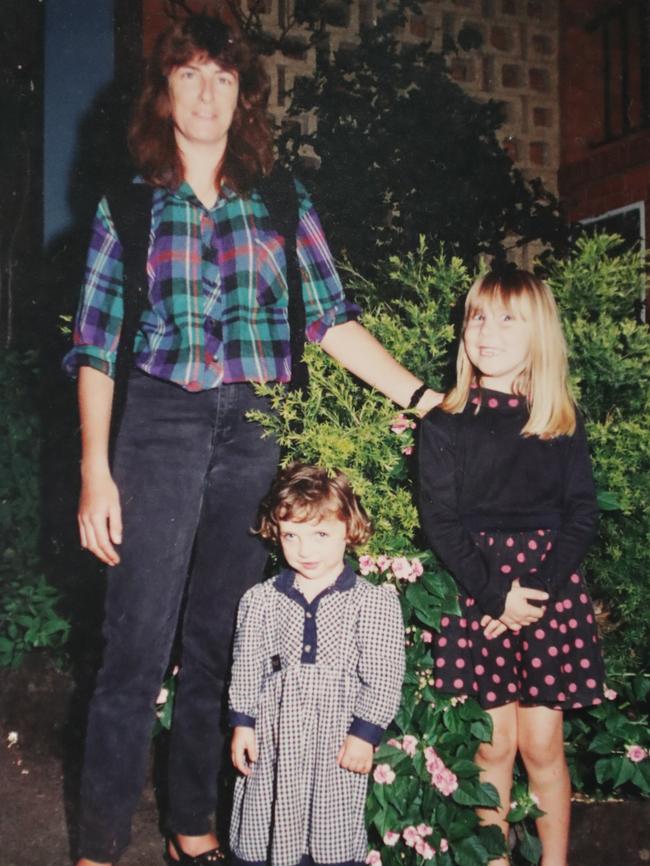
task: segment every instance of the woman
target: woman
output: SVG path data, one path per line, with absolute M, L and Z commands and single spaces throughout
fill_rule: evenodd
M 268 87 L 261 67 L 239 32 L 217 19 L 197 16 L 174 26 L 160 38 L 152 57 L 130 132 L 131 149 L 145 182 L 153 187 L 148 263 L 149 305 L 141 317 L 134 347 L 134 365 L 112 462 L 108 459 L 116 349 L 122 324 L 122 252 L 106 199 L 99 203 L 72 348 L 65 367 L 78 378 L 82 439 L 82 489 L 78 517 L 82 545 L 111 567 L 106 602 L 104 658 L 90 710 L 83 777 L 78 866 L 115 863 L 127 845 L 131 819 L 145 776 L 154 701 L 166 668 L 185 594 L 182 657 L 171 742 L 168 859 L 205 866 L 224 857 L 211 827 L 224 734 L 218 728 L 236 609 L 240 596 L 261 577 L 267 553 L 250 531 L 260 501 L 276 470 L 279 446 L 244 418 L 248 409 L 269 407 L 253 390 L 251 382 L 288 382 L 291 372 L 284 249 L 256 186 L 272 167 L 272 138 L 265 112 Z M 296 183 L 300 207 L 297 243 L 308 337 L 355 374 L 399 404 L 427 412 L 439 397 L 403 368 L 356 322 L 357 309 L 346 301 L 317 217 L 305 190 Z

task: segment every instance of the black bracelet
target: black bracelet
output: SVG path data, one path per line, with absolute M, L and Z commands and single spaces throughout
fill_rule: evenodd
M 419 386 L 415 390 L 412 394 L 409 402 L 407 408 L 409 409 L 413 409 L 416 407 L 424 393 L 427 391 L 429 386 L 424 383 Z

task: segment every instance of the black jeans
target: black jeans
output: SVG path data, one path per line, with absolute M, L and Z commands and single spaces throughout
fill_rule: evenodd
M 132 817 L 146 776 L 155 701 L 167 667 L 186 584 L 189 579 L 183 629 L 182 656 L 170 749 L 170 828 L 177 833 L 197 836 L 209 831 L 216 806 L 218 773 L 225 740 L 221 717 L 237 605 L 242 593 L 261 578 L 267 554 L 260 540 L 250 533 L 258 506 L 276 471 L 279 449 L 273 438 L 262 438 L 260 426 L 245 419 L 246 411 L 255 408 L 271 411 L 249 384 L 231 384 L 209 391 L 191 393 L 136 371 L 130 379 L 126 406 L 116 448 L 113 475 L 120 492 L 125 536 L 120 549 L 121 563 L 109 570 L 104 629 L 105 653 L 90 708 L 82 782 L 79 855 L 98 861 L 116 861 L 128 844 Z

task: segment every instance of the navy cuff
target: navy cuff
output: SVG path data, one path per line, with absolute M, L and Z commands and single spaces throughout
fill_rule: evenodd
M 241 726 L 255 728 L 256 721 L 255 718 L 246 714 L 230 710 L 228 716 L 229 727 L 234 727 Z
M 373 745 L 378 745 L 382 738 L 385 728 L 354 716 L 348 731 L 348 734 L 358 737 Z

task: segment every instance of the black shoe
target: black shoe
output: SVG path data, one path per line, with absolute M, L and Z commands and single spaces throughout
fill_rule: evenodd
M 174 836 L 169 836 L 166 841 L 164 856 L 165 862 L 171 866 L 214 866 L 222 863 L 227 859 L 221 847 L 217 847 L 202 853 L 194 857 L 187 854 L 182 850 Z M 176 860 L 170 853 L 169 849 L 170 844 L 177 856 Z

